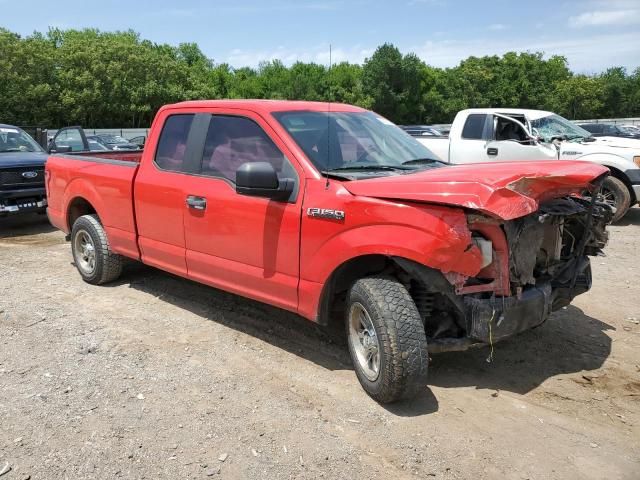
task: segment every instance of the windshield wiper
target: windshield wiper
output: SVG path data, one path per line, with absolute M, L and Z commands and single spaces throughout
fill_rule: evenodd
M 8 149 L 0 150 L 0 153 L 13 152 L 19 152 L 23 151 L 18 148 L 10 148 Z
M 404 170 L 409 170 L 409 168 L 405 168 L 400 165 L 354 165 L 352 166 L 346 166 L 335 168 L 328 170 L 328 172 L 344 171 L 359 170 L 383 171 Z
M 427 164 L 444 163 L 439 160 L 437 160 L 429 158 L 416 158 L 418 159 L 414 159 L 403 162 L 402 165 L 412 165 Z
M 323 176 L 327 176 L 333 178 L 343 180 L 353 180 L 353 177 L 351 177 L 345 174 L 333 173 L 331 172 L 333 171 L 322 170 L 321 172 Z

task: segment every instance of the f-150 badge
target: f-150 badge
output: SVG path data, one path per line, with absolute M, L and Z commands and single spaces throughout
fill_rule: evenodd
M 328 209 L 309 207 L 307 210 L 307 215 L 311 217 L 322 218 L 326 219 L 339 220 L 341 221 L 345 219 L 345 212 L 340 210 Z

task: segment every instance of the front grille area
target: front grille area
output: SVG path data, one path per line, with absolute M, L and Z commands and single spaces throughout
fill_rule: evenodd
M 37 187 L 44 184 L 44 167 L 24 167 L 14 168 L 5 170 L 0 170 L 0 189 L 7 189 L 22 188 Z

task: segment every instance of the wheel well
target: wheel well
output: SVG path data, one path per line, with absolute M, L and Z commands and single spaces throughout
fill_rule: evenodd
M 634 205 L 638 200 L 635 195 L 634 189 L 629 180 L 627 176 L 620 170 L 614 167 L 608 165 L 604 165 L 610 170 L 612 176 L 618 179 L 623 182 L 629 191 L 631 196 L 631 205 Z
M 346 306 L 346 295 L 355 281 L 361 278 L 378 274 L 394 277 L 406 287 L 425 323 L 425 328 L 428 336 L 436 336 L 440 335 L 459 336 L 466 327 L 465 322 L 464 307 L 460 298 L 441 272 L 404 258 L 381 255 L 366 255 L 351 259 L 341 265 L 333 272 L 324 286 L 321 298 L 318 319 L 318 323 L 334 328 L 339 328 L 344 318 Z
M 97 213 L 94 207 L 85 199 L 80 197 L 76 197 L 70 202 L 67 213 L 67 218 L 69 230 L 73 227 L 73 225 L 77 219 L 81 216 L 89 214 L 95 214 Z
M 393 263 L 390 258 L 384 255 L 364 255 L 348 260 L 333 271 L 329 278 L 325 283 L 322 292 L 318 316 L 318 323 L 331 326 L 333 324 L 341 321 L 345 306 L 346 294 L 354 282 L 360 278 L 378 273 L 386 272 L 393 273 L 391 270 Z

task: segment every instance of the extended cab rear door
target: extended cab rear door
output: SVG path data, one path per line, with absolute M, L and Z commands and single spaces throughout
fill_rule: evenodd
M 180 113 L 169 110 L 165 110 L 158 114 L 147 149 L 143 152 L 143 159 L 135 180 L 134 189 L 134 200 L 139 246 L 143 262 L 179 275 L 187 276 L 184 227 L 185 203 L 187 181 L 197 171 L 198 165 L 196 160 L 194 136 L 197 132 L 196 126 L 202 123 L 202 117 L 192 113 Z
M 297 308 L 297 291 L 299 276 L 299 243 L 303 181 L 303 171 L 284 143 L 261 116 L 254 112 L 237 109 L 206 108 L 208 119 L 199 130 L 197 157 L 199 162 L 197 174 L 182 179 L 186 260 L 189 278 L 292 310 Z M 280 179 L 289 178 L 295 182 L 294 192 L 288 199 L 280 200 L 243 195 L 236 192 L 235 180 L 237 167 L 248 162 L 268 162 L 274 167 Z

